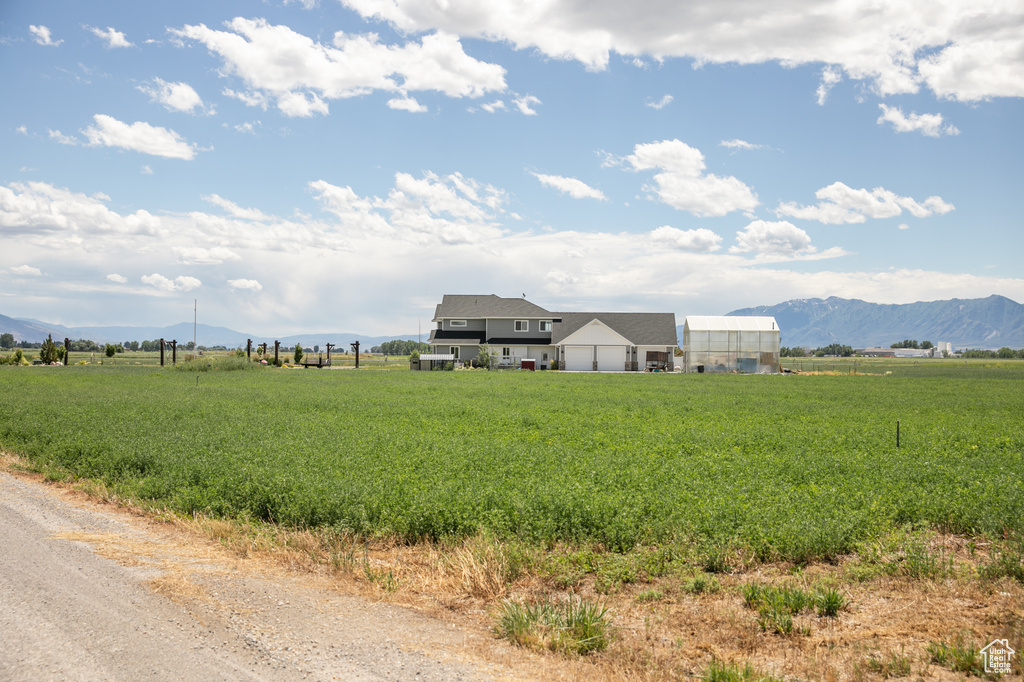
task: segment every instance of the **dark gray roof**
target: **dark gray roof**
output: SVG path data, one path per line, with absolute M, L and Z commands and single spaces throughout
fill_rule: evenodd
M 551 318 L 554 314 L 522 298 L 504 298 L 493 294 L 487 295 L 452 295 L 446 294 L 436 308 L 434 320 L 444 319 L 517 318 Z
M 600 321 L 636 345 L 655 345 L 674 346 L 678 345 L 675 317 L 674 313 L 644 313 L 562 312 L 553 314 L 562 319 L 552 325 L 552 345 L 560 344 L 564 339 L 595 319 Z
M 432 330 L 427 343 L 439 342 L 453 340 L 474 340 L 478 343 L 483 343 L 485 331 L 481 330 L 475 331 L 453 330 Z

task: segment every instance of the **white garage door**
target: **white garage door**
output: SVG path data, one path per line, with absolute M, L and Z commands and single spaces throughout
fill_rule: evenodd
M 626 349 L 621 346 L 599 346 L 597 350 L 598 364 L 599 371 L 625 371 Z
M 593 351 L 591 347 L 566 347 L 565 352 L 565 369 L 571 371 L 593 371 Z

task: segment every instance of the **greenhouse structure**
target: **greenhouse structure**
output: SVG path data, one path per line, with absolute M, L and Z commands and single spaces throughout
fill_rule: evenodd
M 683 338 L 683 370 L 687 372 L 780 373 L 780 331 L 773 317 L 736 316 L 687 316 L 684 323 Z

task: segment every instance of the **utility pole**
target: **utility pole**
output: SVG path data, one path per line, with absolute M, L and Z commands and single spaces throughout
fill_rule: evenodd
M 358 369 L 359 365 L 359 351 L 360 343 L 361 342 L 357 341 L 351 344 L 350 344 L 355 354 L 355 368 Z

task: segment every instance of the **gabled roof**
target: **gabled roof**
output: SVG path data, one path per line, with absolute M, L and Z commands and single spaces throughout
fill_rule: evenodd
M 551 344 L 556 345 L 581 328 L 596 319 L 630 341 L 633 345 L 678 346 L 674 313 L 624 313 L 582 312 L 580 313 L 553 313 L 562 320 L 553 323 Z
M 774 317 L 750 316 L 687 316 L 684 321 L 684 326 L 691 331 L 780 331 Z
M 504 298 L 493 294 L 487 295 L 452 295 L 446 294 L 436 308 L 433 322 L 442 319 L 521 318 L 553 318 L 552 313 L 522 298 Z

